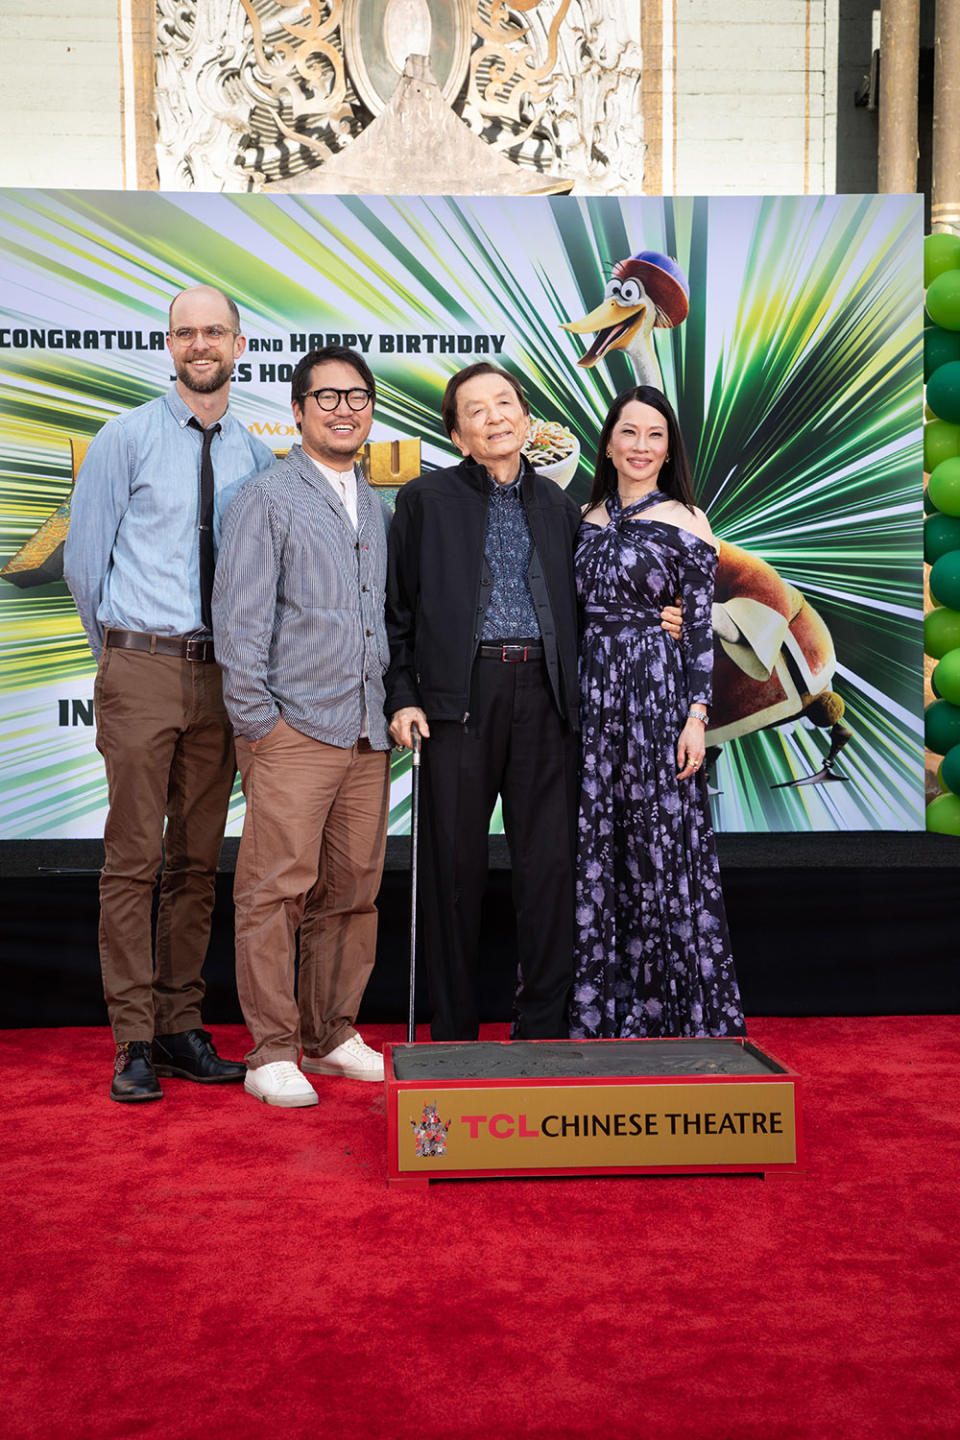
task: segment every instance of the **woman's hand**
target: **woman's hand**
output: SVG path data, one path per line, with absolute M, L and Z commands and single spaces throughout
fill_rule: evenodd
M 685 779 L 696 773 L 703 765 L 705 754 L 705 726 L 703 722 L 692 717 L 688 717 L 679 738 L 677 748 L 678 780 Z

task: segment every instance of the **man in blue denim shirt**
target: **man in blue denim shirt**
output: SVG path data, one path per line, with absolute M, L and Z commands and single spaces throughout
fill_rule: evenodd
M 97 745 L 105 761 L 109 800 L 100 891 L 100 954 L 105 996 L 117 1049 L 110 1097 L 127 1103 L 161 1098 L 158 1073 L 211 1083 L 244 1079 L 245 1065 L 220 1059 L 201 1024 L 202 966 L 208 944 L 216 870 L 235 771 L 234 747 L 210 630 L 210 592 L 221 518 L 239 486 L 272 463 L 274 455 L 227 410 L 233 364 L 246 348 L 235 303 L 217 289 L 199 285 L 176 296 L 170 308 L 169 346 L 177 379 L 167 393 L 109 422 L 93 441 L 76 482 L 63 568 L 98 665 L 95 692 Z M 151 925 L 153 891 L 162 861 L 155 943 Z

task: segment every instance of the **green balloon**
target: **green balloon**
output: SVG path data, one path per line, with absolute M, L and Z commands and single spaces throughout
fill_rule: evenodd
M 930 473 L 942 462 L 960 455 L 960 426 L 940 419 L 925 422 L 923 433 L 924 459 L 924 470 Z
M 927 387 L 927 400 L 936 417 L 955 424 L 960 423 L 960 361 L 950 361 L 940 367 L 931 375 Z
M 928 487 L 929 497 L 936 509 L 944 515 L 960 516 L 960 457 L 955 456 L 940 461 L 931 472 Z M 937 425 L 942 422 L 932 422 Z
M 960 550 L 960 517 L 944 515 L 935 512 L 927 517 L 924 522 L 924 558 L 927 564 L 932 565 L 952 550 Z
M 947 233 L 937 233 L 926 236 L 924 240 L 924 285 L 929 286 L 933 280 L 945 271 L 960 267 L 960 237 Z
M 925 516 L 935 515 L 939 513 L 929 495 L 929 490 L 925 486 L 924 490 L 923 507 Z
M 936 680 L 936 695 L 955 706 L 960 706 L 960 647 L 946 653 L 938 663 L 931 678 Z
M 930 832 L 955 836 L 960 835 L 960 796 L 949 793 L 937 797 L 930 802 L 926 810 L 926 829 Z
M 960 612 L 946 608 L 938 608 L 924 615 L 924 649 L 926 654 L 939 660 L 950 651 L 960 646 Z
M 931 569 L 929 580 L 931 595 L 938 604 L 951 609 L 960 610 L 960 550 L 952 550 L 935 562 Z
M 938 777 L 944 787 L 955 794 L 960 794 L 960 745 L 951 748 L 944 757 L 938 771 Z
M 925 302 L 927 313 L 932 321 L 943 328 L 955 331 L 960 329 L 960 269 L 951 269 L 945 271 L 933 279 L 927 289 Z
M 950 704 L 945 698 L 934 701 L 926 707 L 924 718 L 926 747 L 935 754 L 943 756 L 954 746 L 960 743 L 960 707 Z
M 947 330 L 929 323 L 924 329 L 923 344 L 924 370 L 924 380 L 928 381 L 931 375 L 944 364 L 960 360 L 960 332 Z

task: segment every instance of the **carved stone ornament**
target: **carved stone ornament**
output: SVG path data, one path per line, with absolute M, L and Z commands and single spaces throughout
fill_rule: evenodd
M 321 169 L 270 186 L 270 191 L 324 193 L 486 194 L 491 195 L 548 194 L 568 192 L 572 182 L 522 169 L 484 142 L 450 109 L 430 71 L 426 56 L 411 55 L 406 58 L 404 72 L 385 111 L 347 148 Z
M 355 142 L 390 104 L 409 54 L 427 55 L 445 105 L 495 152 L 564 189 L 571 178 L 581 192 L 622 193 L 642 189 L 643 157 L 638 0 L 420 0 L 208 0 L 157 0 L 156 112 L 159 184 L 166 189 L 243 190 L 286 185 L 296 177 L 314 177 Z M 397 176 L 381 172 L 385 190 L 410 190 Z

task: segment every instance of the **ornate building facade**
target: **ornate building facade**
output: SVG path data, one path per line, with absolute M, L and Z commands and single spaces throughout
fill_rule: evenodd
M 633 0 L 423 0 L 309 0 L 293 7 L 274 0 L 157 0 L 155 88 L 157 173 L 160 188 L 251 189 L 307 174 L 346 148 L 387 106 L 410 54 L 425 54 L 446 102 L 471 130 L 517 164 L 550 175 L 569 174 L 580 189 L 622 193 L 639 187 L 644 167 L 640 37 Z M 432 138 L 424 133 L 422 143 L 427 152 Z
M 862 10 L 864 63 L 869 62 L 869 0 L 740 0 L 733 13 L 713 0 L 276 0 L 78 0 L 66 9 L 52 0 L 33 0 L 0 20 L 0 102 L 11 144 L 0 162 L 0 183 L 241 191 L 307 181 L 372 125 L 388 104 L 410 54 L 424 54 L 449 110 L 492 149 L 523 170 L 570 183 L 575 193 L 830 192 L 836 175 L 838 42 Z

